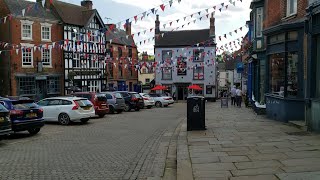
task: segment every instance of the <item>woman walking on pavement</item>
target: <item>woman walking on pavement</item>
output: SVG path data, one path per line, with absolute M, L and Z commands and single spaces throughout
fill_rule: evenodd
M 236 96 L 237 106 L 241 108 L 242 98 L 242 93 L 240 85 L 236 90 Z

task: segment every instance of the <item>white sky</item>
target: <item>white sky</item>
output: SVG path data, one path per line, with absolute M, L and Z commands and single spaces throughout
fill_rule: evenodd
M 150 32 L 150 28 L 154 28 L 154 23 L 156 16 L 150 12 L 150 9 L 154 8 L 158 9 L 158 13 L 160 17 L 160 30 L 172 30 L 174 28 L 180 27 L 180 31 L 183 24 L 186 24 L 183 29 L 185 30 L 192 29 L 205 29 L 209 28 L 209 19 L 203 17 L 201 21 L 198 18 L 207 14 L 205 9 L 209 8 L 209 13 L 214 11 L 213 6 L 216 6 L 215 17 L 216 32 L 218 47 L 225 44 L 238 39 L 245 35 L 248 29 L 243 27 L 243 31 L 239 31 L 239 27 L 244 26 L 249 18 L 251 0 L 233 0 L 231 2 L 235 2 L 235 6 L 230 4 L 230 0 L 181 0 L 180 4 L 177 0 L 172 0 L 173 2 L 172 7 L 166 6 L 164 13 L 160 8 L 159 4 L 168 4 L 170 0 L 93 0 L 93 5 L 98 11 L 105 23 L 113 23 L 117 24 L 120 20 L 122 29 L 126 19 L 131 18 L 130 21 L 134 21 L 132 16 L 139 14 L 137 23 L 132 22 L 132 33 L 142 32 L 139 37 L 135 34 L 134 38 L 140 52 L 144 51 L 148 51 L 149 54 L 153 54 L 154 41 L 143 43 L 140 46 L 139 42 L 154 37 L 154 31 Z M 81 0 L 61 0 L 63 1 L 79 5 Z M 148 17 L 147 16 L 141 21 L 142 12 L 150 13 Z M 218 36 L 222 36 L 227 33 L 227 39 L 222 38 L 222 42 L 218 40 Z M 228 10 L 224 7 L 220 13 L 219 8 L 222 7 L 220 3 L 224 3 L 224 6 L 228 5 Z M 199 12 L 201 11 L 200 17 L 197 13 L 192 18 L 188 15 Z M 191 22 L 189 26 L 187 23 L 195 19 L 197 19 L 196 23 Z M 185 22 L 182 18 L 188 16 Z M 169 22 L 173 21 L 171 28 Z M 164 29 L 163 24 L 167 24 L 165 29 Z M 233 32 L 238 28 L 238 33 Z M 175 20 L 180 19 L 178 24 Z M 232 31 L 232 36 L 228 33 Z M 143 32 L 147 30 L 145 35 Z

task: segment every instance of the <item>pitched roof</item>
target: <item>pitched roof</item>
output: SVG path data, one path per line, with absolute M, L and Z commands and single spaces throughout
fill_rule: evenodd
M 42 3 L 30 2 L 31 1 L 22 0 L 16 1 L 18 0 L 4 0 L 4 1 L 8 8 L 11 14 L 16 15 L 21 15 L 22 17 L 22 10 L 26 8 L 25 17 L 35 17 L 44 19 L 57 20 L 58 20 L 51 11 L 47 11 L 42 5 Z M 28 8 L 28 7 L 30 7 L 29 11 Z
M 126 32 L 124 30 L 120 30 L 117 28 L 115 28 L 111 31 L 108 25 L 107 24 L 106 29 L 109 32 L 107 33 L 106 34 L 106 41 L 110 41 L 108 40 L 112 39 L 112 42 L 115 43 L 124 45 L 131 46 L 134 44 L 135 44 L 133 39 L 132 36 L 128 36 L 128 40 L 126 37 Z
M 159 34 L 164 33 L 164 37 L 159 36 L 161 37 L 158 40 L 156 37 L 155 43 L 155 47 L 159 46 L 164 47 L 183 46 L 187 46 L 194 45 L 201 42 L 209 40 L 210 32 L 210 30 L 208 29 L 203 29 L 199 30 L 193 30 L 173 31 L 163 31 Z
M 96 11 L 95 9 L 91 10 L 89 10 L 86 8 L 82 6 L 77 5 L 64 2 L 56 0 L 57 1 L 53 1 L 53 6 L 54 6 L 56 11 L 61 18 L 64 23 L 82 26 L 85 26 L 88 22 L 89 20 Z

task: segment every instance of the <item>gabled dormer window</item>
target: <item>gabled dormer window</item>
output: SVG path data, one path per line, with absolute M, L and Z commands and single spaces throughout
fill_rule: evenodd
M 293 15 L 297 13 L 297 0 L 287 0 L 287 16 L 289 16 Z

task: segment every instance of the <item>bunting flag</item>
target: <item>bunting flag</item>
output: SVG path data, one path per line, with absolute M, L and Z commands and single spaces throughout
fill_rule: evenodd
M 173 3 L 173 1 L 171 0 L 169 1 L 170 7 L 171 7 Z
M 165 9 L 165 5 L 163 4 L 161 6 L 160 4 L 160 8 L 162 9 L 163 12 Z

